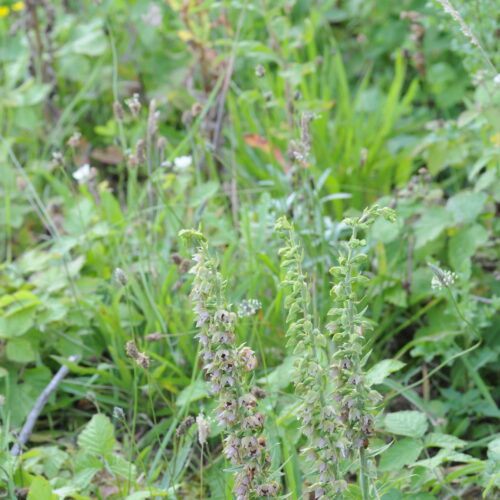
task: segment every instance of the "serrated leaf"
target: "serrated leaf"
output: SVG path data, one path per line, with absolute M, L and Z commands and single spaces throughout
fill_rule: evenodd
M 441 449 L 436 455 L 431 458 L 418 461 L 414 465 L 424 467 L 428 469 L 433 469 L 439 466 L 445 462 L 461 462 L 466 463 L 475 462 L 479 461 L 479 460 L 469 455 L 451 450 L 447 449 Z
M 441 234 L 443 230 L 453 223 L 453 217 L 444 207 L 436 206 L 428 209 L 415 224 L 415 248 L 422 248 L 425 244 L 434 240 Z
M 182 407 L 187 405 L 202 398 L 207 397 L 210 393 L 210 389 L 209 385 L 205 382 L 201 380 L 196 380 L 184 389 L 181 392 L 177 398 L 176 405 Z
M 396 471 L 401 469 L 406 465 L 413 464 L 418 458 L 423 448 L 422 442 L 412 438 L 405 438 L 395 443 L 386 451 L 382 455 L 379 467 L 381 471 Z
M 488 197 L 484 192 L 460 192 L 448 200 L 447 205 L 447 209 L 453 216 L 456 222 L 461 223 L 469 223 L 474 222 L 482 211 Z
M 449 449 L 462 448 L 466 443 L 466 442 L 452 435 L 440 433 L 429 433 L 425 438 L 425 447 L 437 447 Z
M 384 426 L 387 431 L 394 434 L 418 438 L 424 435 L 428 427 L 428 423 L 426 415 L 424 413 L 416 411 L 400 411 L 387 414 L 384 419 Z
M 78 438 L 78 445 L 90 454 L 99 455 L 106 455 L 112 452 L 115 443 L 113 426 L 109 418 L 101 414 L 95 414 L 91 420 L 80 434 Z
M 79 488 L 83 489 L 88 487 L 92 480 L 95 475 L 100 469 L 92 468 L 84 469 L 79 471 L 73 476 L 72 483 Z
M 119 475 L 128 479 L 133 479 L 136 474 L 136 469 L 135 465 L 123 458 L 117 455 L 110 455 L 107 460 L 110 470 L 115 474 Z
M 379 362 L 369 369 L 365 377 L 366 384 L 369 386 L 382 383 L 384 379 L 392 373 L 399 370 L 406 364 L 397 360 L 390 359 L 386 359 Z

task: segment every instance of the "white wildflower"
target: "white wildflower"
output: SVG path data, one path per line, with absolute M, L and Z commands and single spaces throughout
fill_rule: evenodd
M 181 156 L 176 158 L 175 158 L 173 163 L 174 169 L 174 170 L 179 171 L 183 171 L 189 168 L 192 164 L 192 157 L 190 156 Z
M 113 418 L 115 418 L 117 420 L 123 420 L 125 419 L 125 415 L 123 409 L 120 407 L 116 407 L 116 405 L 113 409 Z
M 441 289 L 449 287 L 456 281 L 457 277 L 456 273 L 449 270 L 443 270 L 436 266 L 431 264 L 428 264 L 432 271 L 433 271 L 434 275 L 431 282 L 431 287 L 436 290 L 441 290 Z
M 258 310 L 262 308 L 262 305 L 260 301 L 256 299 L 245 299 L 238 304 L 238 310 L 237 315 L 241 318 L 254 315 Z
M 91 169 L 90 165 L 87 163 L 78 168 L 73 174 L 73 177 L 80 185 L 84 184 L 90 179 L 91 175 Z

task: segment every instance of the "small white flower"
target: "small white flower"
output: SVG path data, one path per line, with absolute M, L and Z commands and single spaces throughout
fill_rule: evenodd
M 496 85 L 500 85 L 500 73 L 498 73 L 494 78 L 494 80 L 493 80 Z
M 89 179 L 91 175 L 91 168 L 89 164 L 84 164 L 74 172 L 72 176 L 76 180 L 77 180 L 80 185 L 85 184 Z
M 180 171 L 182 171 L 188 169 L 192 164 L 192 157 L 190 156 L 181 156 L 174 159 L 174 169 Z
M 449 270 L 443 270 L 438 267 L 431 264 L 428 264 L 432 271 L 433 271 L 434 275 L 432 279 L 431 284 L 432 289 L 439 290 L 449 287 L 455 282 L 458 276 L 453 272 Z
M 255 299 L 245 299 L 238 304 L 238 316 L 241 318 L 254 315 L 258 310 L 262 308 L 262 305 L 259 300 Z
M 123 420 L 125 419 L 125 415 L 123 409 L 120 407 L 116 407 L 116 405 L 113 409 L 113 418 L 115 418 L 117 420 Z

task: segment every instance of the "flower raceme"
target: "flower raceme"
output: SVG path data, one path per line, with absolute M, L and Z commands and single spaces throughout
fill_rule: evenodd
M 313 326 L 315 322 L 311 312 L 310 297 L 306 277 L 302 269 L 303 256 L 292 225 L 284 217 L 278 220 L 275 227 L 286 244 L 280 251 L 281 265 L 286 274 L 281 284 L 287 291 L 286 301 L 289 345 L 297 356 L 294 375 L 295 391 L 301 402 L 298 409 L 298 415 L 307 443 L 303 450 L 312 467 L 310 478 L 311 488 L 316 499 L 330 499 L 343 498 L 343 491 L 347 489 L 346 472 L 356 467 L 363 499 L 373 498 L 369 481 L 374 478 L 370 471 L 365 448 L 373 431 L 373 418 L 380 396 L 364 383 L 365 345 L 364 334 L 371 326 L 364 318 L 364 311 L 358 307 L 363 298 L 358 291 L 369 280 L 361 273 L 361 266 L 367 259 L 362 250 L 367 241 L 358 238 L 359 233 L 366 230 L 377 216 L 382 216 L 393 222 L 395 215 L 391 209 L 374 207 L 365 210 L 359 217 L 344 219 L 344 225 L 351 229 L 350 239 L 341 243 L 337 265 L 330 270 L 334 280 L 330 294 L 334 303 L 328 313 L 330 320 L 326 326 L 327 333 L 323 333 Z
M 224 429 L 224 455 L 236 468 L 233 492 L 237 500 L 245 500 L 262 496 L 275 496 L 279 490 L 279 486 L 276 482 L 269 480 L 270 457 L 267 451 L 265 438 L 261 435 L 266 417 L 257 410 L 257 398 L 262 393 L 249 385 L 249 377 L 258 364 L 255 354 L 248 346 L 236 346 L 235 324 L 238 316 L 229 310 L 224 293 L 226 284 L 218 270 L 215 261 L 210 255 L 207 242 L 202 234 L 193 230 L 184 230 L 179 234 L 197 247 L 193 255 L 194 265 L 190 271 L 194 276 L 190 297 L 193 303 L 196 325 L 200 330 L 197 336 L 201 349 L 201 357 L 205 374 L 210 384 L 212 392 L 218 400 L 216 419 Z

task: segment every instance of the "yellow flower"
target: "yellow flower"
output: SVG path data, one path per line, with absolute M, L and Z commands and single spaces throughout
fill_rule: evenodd
M 10 8 L 6 6 L 0 6 L 0 19 L 5 17 L 8 16 L 10 12 Z
M 16 2 L 12 5 L 12 10 L 15 11 L 19 11 L 24 9 L 25 7 L 25 6 L 24 2 L 20 1 Z

